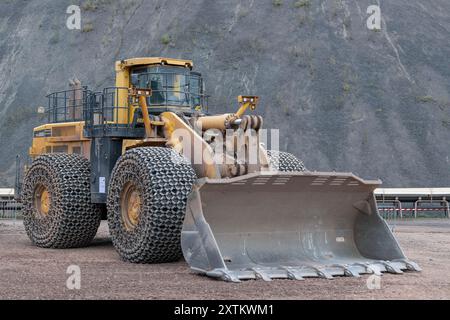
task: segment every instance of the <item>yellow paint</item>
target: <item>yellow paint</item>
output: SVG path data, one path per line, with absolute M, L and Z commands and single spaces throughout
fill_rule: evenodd
M 123 154 L 128 150 L 133 148 L 142 147 L 165 147 L 167 143 L 167 139 L 160 137 L 155 137 L 157 138 L 143 139 L 127 139 L 123 140 L 122 145 L 122 154 Z
M 147 58 L 135 58 L 119 61 L 117 61 L 115 65 L 116 77 L 116 87 L 124 89 L 118 89 L 118 95 L 117 102 L 119 107 L 125 107 L 129 105 L 128 100 L 129 98 L 127 89 L 131 87 L 130 76 L 131 67 L 142 66 L 147 66 L 161 64 L 186 67 L 192 68 L 194 63 L 190 60 L 175 59 L 159 57 L 149 57 Z M 114 116 L 118 121 L 118 124 L 128 124 L 133 118 L 134 113 L 129 112 L 126 108 L 116 108 Z
M 166 124 L 163 131 L 168 142 L 168 146 L 181 153 L 182 151 L 182 143 L 173 136 L 176 129 L 181 129 L 191 137 L 191 154 L 185 154 L 193 164 L 194 170 L 197 172 L 198 176 L 212 178 L 221 178 L 219 170 L 213 158 L 213 151 L 209 145 L 204 139 L 173 112 L 165 112 L 160 115 L 162 119 Z M 202 158 L 202 164 L 195 164 L 195 154 L 197 146 L 201 146 Z
M 129 198 L 128 209 L 128 215 L 131 223 L 135 226 L 137 225 L 139 218 L 141 202 L 141 198 L 140 195 L 137 190 L 133 190 Z
M 250 107 L 251 110 L 255 110 L 259 100 L 260 99 L 256 96 L 238 96 L 238 101 L 240 105 L 240 107 L 238 111 L 236 112 L 236 116 L 239 118 L 244 114 L 246 110 Z
M 146 138 L 150 138 L 152 135 L 152 129 L 149 115 L 148 111 L 147 100 L 146 101 L 147 97 L 142 95 L 140 96 L 139 97 L 139 104 L 142 112 L 145 129 L 146 134 Z
M 142 202 L 141 195 L 139 191 L 133 183 L 127 182 L 122 190 L 120 197 L 120 206 L 122 218 L 125 228 L 129 231 L 133 230 L 138 224 L 141 210 L 141 206 Z
M 116 62 L 115 68 L 116 72 L 116 86 L 120 89 L 117 98 L 117 106 L 126 108 L 116 108 L 114 118 L 117 122 L 106 121 L 107 123 L 122 124 L 129 124 L 133 119 L 135 110 L 140 107 L 142 111 L 146 134 L 142 139 L 124 139 L 122 145 L 122 154 L 132 148 L 150 146 L 163 146 L 172 148 L 183 153 L 183 143 L 173 133 L 178 129 L 183 129 L 191 139 L 191 154 L 187 155 L 190 159 L 199 177 L 217 178 L 221 177 L 219 166 L 215 163 L 211 146 L 194 130 L 173 112 L 162 112 L 160 121 L 152 121 L 148 114 L 146 97 L 141 94 L 130 95 L 130 72 L 132 67 L 162 64 L 193 68 L 192 61 L 186 60 L 163 58 L 157 58 L 136 58 Z M 36 136 L 42 131 L 43 137 L 34 136 L 29 152 L 30 156 L 34 158 L 41 154 L 58 152 L 79 153 L 88 159 L 90 158 L 91 140 L 83 136 L 84 121 L 77 122 L 53 123 L 42 125 L 33 129 Z M 231 120 L 242 116 L 248 108 L 255 109 L 258 102 L 258 97 L 250 96 L 238 96 L 240 107 L 236 114 L 225 114 L 214 116 L 201 117 L 198 121 L 204 124 L 203 130 L 208 127 L 220 129 L 224 129 Z M 201 164 L 195 164 L 195 150 L 197 146 L 201 146 Z M 181 77 L 177 77 L 174 81 L 174 85 L 179 92 L 181 83 Z M 44 195 L 41 200 L 43 208 L 48 198 Z M 133 204 L 129 220 L 133 220 Z M 163 127 L 163 136 L 157 127 Z M 176 107 L 183 112 L 183 107 Z
M 83 136 L 84 121 L 78 122 L 56 123 L 45 124 L 37 127 L 32 131 L 34 132 L 32 144 L 29 150 L 30 157 L 34 158 L 42 154 L 55 152 L 59 149 L 67 149 L 67 153 L 75 153 L 78 149 L 81 155 L 89 159 L 90 155 L 90 147 L 91 141 Z M 34 136 L 37 133 L 45 130 L 50 132 L 50 136 L 40 137 Z
M 49 192 L 48 192 L 46 188 L 42 193 L 41 196 L 40 206 L 41 210 L 40 211 L 45 215 L 47 215 L 49 213 L 51 200 Z
M 193 63 L 191 60 L 177 59 L 168 58 L 162 57 L 142 57 L 138 58 L 133 58 L 120 61 L 116 61 L 116 72 L 130 67 L 137 66 L 150 65 L 163 64 L 175 66 L 181 66 L 186 67 L 193 68 Z
M 152 94 L 152 90 L 150 89 L 131 88 L 129 91 L 130 97 L 132 97 L 132 99 L 138 99 L 139 106 L 142 112 L 143 120 L 145 128 L 146 136 L 146 138 L 149 138 L 153 136 L 152 132 L 152 126 L 149 115 L 147 101 L 147 97 L 150 97 Z
M 44 217 L 46 217 L 49 213 L 51 205 L 51 196 L 49 192 L 46 187 L 42 184 L 37 184 L 37 185 L 34 191 L 33 198 L 33 203 L 34 207 L 38 213 Z

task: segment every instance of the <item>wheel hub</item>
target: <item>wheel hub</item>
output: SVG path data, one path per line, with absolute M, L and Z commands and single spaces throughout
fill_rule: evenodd
M 123 189 L 121 196 L 121 208 L 122 218 L 126 229 L 129 231 L 133 230 L 138 224 L 141 210 L 141 195 L 138 189 L 131 183 L 127 183 Z
M 51 205 L 51 196 L 47 188 L 43 185 L 38 185 L 34 193 L 34 205 L 37 210 L 42 216 L 46 217 L 49 213 Z

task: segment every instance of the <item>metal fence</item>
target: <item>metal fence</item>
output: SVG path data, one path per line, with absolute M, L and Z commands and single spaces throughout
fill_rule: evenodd
M 393 200 L 387 201 L 383 200 L 382 200 L 377 201 L 378 210 L 381 216 L 385 219 L 389 220 L 393 220 L 399 218 L 403 218 L 402 203 L 398 200 Z
M 48 120 L 51 124 L 52 123 L 75 121 L 80 121 L 84 120 L 84 114 L 86 111 L 87 100 L 89 95 L 91 92 L 85 87 L 81 87 L 79 88 L 73 89 L 56 92 L 47 95 L 48 101 L 48 106 L 47 110 Z
M 374 190 L 380 215 L 387 220 L 408 218 L 412 219 L 421 218 L 450 218 L 450 206 L 447 199 L 450 199 L 450 188 L 382 188 Z
M 21 204 L 15 200 L 0 200 L 0 219 L 16 219 L 21 217 Z
M 387 220 L 393 220 L 407 218 L 450 218 L 450 206 L 448 201 L 444 200 L 423 200 L 419 199 L 416 201 L 403 203 L 398 200 L 377 200 L 378 211 L 383 218 Z M 0 219 L 14 219 L 21 218 L 21 203 L 13 199 L 8 200 L 0 200 Z
M 438 200 L 423 200 L 419 198 L 419 199 L 413 202 L 402 202 L 399 200 L 377 200 L 378 210 L 382 217 L 388 220 L 408 218 L 416 219 L 419 218 L 450 218 L 450 209 L 448 201 L 444 199 Z

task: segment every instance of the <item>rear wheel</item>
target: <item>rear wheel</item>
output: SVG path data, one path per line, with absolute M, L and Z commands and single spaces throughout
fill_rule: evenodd
M 32 242 L 39 247 L 52 248 L 61 248 L 82 247 L 88 245 L 95 236 L 100 222 L 100 212 L 96 206 L 90 202 L 90 166 L 88 160 L 78 155 L 70 154 L 46 154 L 35 159 L 24 177 L 22 196 L 24 225 L 27 233 Z
M 139 263 L 158 263 L 176 261 L 182 256 L 180 241 L 181 231 L 186 208 L 187 198 L 196 179 L 195 173 L 186 159 L 171 149 L 146 147 L 144 148 L 136 148 L 128 151 L 117 161 L 110 180 L 107 205 L 108 209 L 108 223 L 113 243 L 121 258 L 127 261 Z
M 269 163 L 272 169 L 277 171 L 286 172 L 301 172 L 306 171 L 306 169 L 303 162 L 291 153 L 271 150 L 267 150 L 268 157 L 269 159 Z

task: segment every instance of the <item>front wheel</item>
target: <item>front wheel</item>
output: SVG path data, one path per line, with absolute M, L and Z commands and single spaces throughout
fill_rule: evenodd
M 171 149 L 156 147 L 143 147 L 127 151 L 117 162 L 113 170 L 109 186 L 107 205 L 108 209 L 108 222 L 113 244 L 123 260 L 138 263 L 157 263 L 177 261 L 182 257 L 180 241 L 182 225 L 184 220 L 187 198 L 191 191 L 196 178 L 194 171 L 186 159 Z

